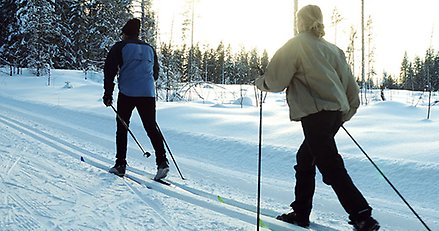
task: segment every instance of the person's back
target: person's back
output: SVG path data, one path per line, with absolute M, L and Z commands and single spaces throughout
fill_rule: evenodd
M 347 121 L 354 112 L 359 105 L 358 92 L 358 87 L 352 75 L 342 50 L 309 31 L 304 31 L 288 41 L 285 45 L 280 48 L 273 57 L 264 75 L 271 78 L 265 78 L 265 83 L 271 91 L 281 91 L 287 88 L 287 98 L 290 109 L 290 120 L 298 121 L 304 116 L 324 110 L 341 110 L 346 116 Z
M 103 100 L 106 106 L 112 106 L 114 83 L 115 76 L 119 73 L 118 84 L 119 91 L 117 105 L 117 120 L 116 143 L 116 164 L 108 171 L 119 176 L 124 176 L 127 163 L 126 159 L 127 151 L 127 136 L 130 119 L 134 109 L 136 108 L 148 137 L 149 137 L 155 152 L 157 168 L 157 173 L 154 179 L 158 180 L 166 177 L 169 170 L 169 166 L 162 138 L 156 122 L 156 110 L 155 87 L 154 81 L 158 79 L 159 71 L 159 67 L 157 55 L 153 47 L 138 38 L 140 31 L 140 20 L 136 19 L 130 19 L 122 29 L 123 40 L 115 44 L 110 50 L 105 61 L 104 72 L 104 88 L 105 90 Z
M 309 218 L 311 212 L 315 187 L 316 168 L 320 171 L 324 183 L 331 186 L 336 194 L 342 206 L 349 215 L 350 222 L 356 231 L 374 231 L 379 229 L 379 223 L 371 216 L 372 210 L 367 201 L 353 183 L 345 168 L 342 157 L 338 152 L 335 137 L 341 125 L 354 115 L 359 105 L 358 87 L 342 50 L 322 38 L 324 34 L 323 16 L 319 7 L 312 5 L 304 6 L 297 14 L 299 34 L 288 42 L 276 52 L 268 65 L 265 74 L 255 81 L 256 86 L 261 90 L 273 92 L 280 92 L 287 88 L 287 100 L 290 110 L 290 120 L 301 121 L 304 139 L 296 155 L 295 175 L 296 179 L 295 188 L 295 199 L 290 205 L 293 210 L 277 217 L 277 219 L 304 227 L 308 227 L 310 223 Z
M 312 32 L 302 32 L 292 40 L 289 52 L 296 54 L 297 58 L 296 64 L 297 66 L 297 71 L 289 84 L 288 99 L 292 106 L 292 120 L 297 120 L 306 115 L 323 110 L 339 110 L 347 113 L 352 107 L 357 108 L 356 97 L 357 99 L 358 88 L 353 78 L 342 50 L 322 38 L 316 37 Z
M 119 74 L 119 90 L 124 94 L 128 96 L 139 97 L 139 96 L 148 97 L 155 97 L 154 80 L 154 64 L 155 56 L 153 48 L 149 45 L 139 40 L 129 39 L 131 40 L 125 40 L 121 42 L 122 48 L 121 47 L 122 63 Z

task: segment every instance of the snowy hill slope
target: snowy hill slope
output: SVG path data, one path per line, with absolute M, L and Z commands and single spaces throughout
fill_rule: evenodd
M 101 98 L 103 91 L 99 73 L 85 80 L 83 72 L 67 71 L 52 71 L 52 86 L 47 86 L 47 78 L 28 75 L 9 77 L 2 74 L 0 78 L 0 144 L 1 174 L 0 230 L 107 230 L 111 229 L 130 230 L 255 230 L 254 224 L 246 218 L 227 211 L 222 212 L 180 196 L 173 196 L 113 176 L 100 169 L 82 162 L 75 155 L 82 155 L 98 159 L 104 168 L 109 167 L 114 159 L 115 117 L 111 110 L 102 105 Z M 174 166 L 171 167 L 170 180 L 188 187 L 254 206 L 256 199 L 258 108 L 254 106 L 243 106 L 229 104 L 217 94 L 205 94 L 218 97 L 200 102 L 158 103 L 158 122 L 186 180 L 181 180 Z M 438 191 L 439 163 L 437 133 L 439 124 L 436 120 L 439 110 L 433 107 L 431 120 L 425 120 L 426 109 L 422 101 L 415 108 L 411 103 L 414 97 L 409 92 L 385 92 L 391 101 L 371 103 L 361 107 L 354 119 L 345 126 L 412 205 L 433 231 L 439 229 Z M 302 140 L 300 124 L 289 122 L 283 94 L 269 94 L 264 107 L 263 127 L 262 192 L 262 207 L 278 213 L 286 212 L 293 196 L 294 154 Z M 342 130 L 336 135 L 339 148 L 345 159 L 346 166 L 354 181 L 374 208 L 374 215 L 385 230 L 426 230 L 396 195 Z M 331 189 L 318 179 L 312 221 L 325 226 L 312 226 L 317 230 L 350 230 L 346 216 Z M 145 159 L 135 144 L 130 139 L 128 161 L 133 171 L 154 173 L 155 168 L 153 158 Z M 146 149 L 152 150 L 138 118 L 134 113 L 131 128 Z M 253 99 L 253 88 L 247 87 L 248 98 Z M 77 150 L 69 150 L 68 145 L 74 145 Z M 222 205 L 212 200 L 213 207 Z

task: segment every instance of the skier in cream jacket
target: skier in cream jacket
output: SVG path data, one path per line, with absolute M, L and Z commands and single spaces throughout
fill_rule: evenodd
M 297 153 L 295 169 L 296 173 L 295 200 L 291 203 L 292 211 L 278 216 L 278 219 L 305 227 L 309 227 L 309 218 L 312 207 L 312 200 L 315 188 L 316 166 L 322 175 L 324 182 L 332 187 L 343 207 L 349 215 L 350 220 L 355 230 L 379 230 L 379 223 L 371 217 L 372 209 L 352 181 L 345 168 L 342 158 L 338 153 L 334 137 L 343 123 L 351 119 L 359 106 L 359 89 L 348 65 L 343 51 L 335 45 L 323 40 L 324 33 L 323 17 L 319 6 L 309 5 L 302 8 L 297 14 L 297 25 L 298 35 L 291 39 L 277 51 L 272 58 L 263 75 L 256 80 L 255 84 L 261 90 L 271 92 L 280 92 L 285 90 L 290 112 L 290 120 L 301 122 L 305 138 Z

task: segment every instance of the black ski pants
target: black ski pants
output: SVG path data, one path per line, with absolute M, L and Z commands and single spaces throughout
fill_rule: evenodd
M 156 103 L 154 97 L 130 97 L 120 93 L 118 94 L 117 110 L 120 117 L 129 125 L 133 110 L 136 108 L 143 124 L 145 130 L 151 142 L 155 152 L 156 158 L 156 164 L 158 165 L 164 161 L 167 161 L 162 137 L 156 125 Z M 120 120 L 116 117 L 117 124 L 116 139 L 117 152 L 116 155 L 117 162 L 126 163 L 127 145 L 127 139 L 128 131 Z
M 338 152 L 335 141 L 335 136 L 342 124 L 342 114 L 338 111 L 322 111 L 302 118 L 301 122 L 305 138 L 298 151 L 296 156 L 295 175 L 296 179 L 295 192 L 295 201 L 290 204 L 295 212 L 308 218 L 312 208 L 312 200 L 315 189 L 315 182 L 316 166 L 322 175 L 324 183 L 331 186 L 336 194 L 342 206 L 349 215 L 351 220 L 363 219 L 370 216 L 372 210 L 365 199 L 352 181 L 345 168 L 342 158 Z

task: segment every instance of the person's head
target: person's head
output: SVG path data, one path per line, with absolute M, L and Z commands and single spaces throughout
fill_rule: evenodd
M 136 18 L 134 18 L 127 21 L 127 22 L 122 29 L 122 34 L 127 37 L 138 37 L 140 32 L 140 20 Z
M 325 34 L 324 30 L 323 17 L 322 13 L 319 7 L 315 5 L 307 5 L 298 11 L 296 16 L 297 18 L 297 23 L 296 27 L 298 32 L 302 32 L 309 31 L 316 35 L 318 37 L 323 37 Z

